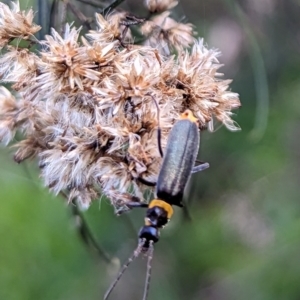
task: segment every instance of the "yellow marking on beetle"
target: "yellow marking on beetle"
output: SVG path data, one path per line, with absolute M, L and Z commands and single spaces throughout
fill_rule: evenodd
M 181 120 L 185 120 L 186 119 L 194 123 L 199 123 L 199 120 L 193 115 L 192 111 L 187 109 L 187 110 L 184 111 L 181 115 L 179 119 Z
M 153 199 L 149 204 L 148 208 L 153 208 L 151 207 L 157 206 L 163 208 L 167 213 L 167 218 L 169 219 L 171 218 L 173 214 L 173 210 L 172 206 L 168 203 L 162 200 L 158 199 Z

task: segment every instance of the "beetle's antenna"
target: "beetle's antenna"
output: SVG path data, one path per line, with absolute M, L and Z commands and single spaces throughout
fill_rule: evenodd
M 161 143 L 161 136 L 160 119 L 160 111 L 159 106 L 155 98 L 150 94 L 149 94 L 154 102 L 156 106 L 157 110 L 157 115 L 158 125 L 157 132 L 158 146 L 159 152 L 162 158 L 163 158 L 163 153 Z
M 151 272 L 152 267 L 151 264 L 153 256 L 154 247 L 153 246 L 153 241 L 150 241 L 149 246 L 148 252 L 147 253 L 148 257 L 147 266 L 147 273 L 146 277 L 144 293 L 143 298 L 143 300 L 147 300 L 149 289 L 150 288 Z
M 126 264 L 124 264 L 118 275 L 111 285 L 107 291 L 104 296 L 104 300 L 108 299 L 109 296 L 124 273 L 133 260 L 134 260 L 138 257 L 142 250 L 144 245 L 145 241 L 143 238 L 139 243 L 137 247 L 129 258 Z

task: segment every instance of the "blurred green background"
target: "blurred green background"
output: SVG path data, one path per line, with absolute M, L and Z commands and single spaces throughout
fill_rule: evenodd
M 239 93 L 242 105 L 235 118 L 243 130 L 233 133 L 222 127 L 212 133 L 206 132 L 202 134 L 200 159 L 210 163 L 210 169 L 194 175 L 186 191 L 186 201 L 193 221 L 186 221 L 180 208 L 168 226 L 162 232 L 161 241 L 155 246 L 149 299 L 230 300 L 300 300 L 300 166 L 300 1 L 276 0 L 186 0 L 181 2 L 174 13 L 179 21 L 184 15 L 188 21 L 196 25 L 199 36 L 204 37 L 209 47 L 219 48 L 224 55 L 219 59 L 226 65 L 221 69 L 226 78 L 234 78 L 231 89 Z M 38 299 L 49 300 L 100 299 L 123 263 L 136 247 L 138 230 L 143 222 L 144 211 L 134 211 L 117 218 L 107 200 L 96 201 L 84 215 L 97 240 L 115 262 L 108 264 L 99 258 L 96 252 L 87 248 L 76 231 L 76 221 L 63 199 L 52 196 L 42 187 L 35 161 L 17 165 L 12 158 L 14 149 L 0 148 L 0 300 L 27 300 Z M 127 271 L 113 293 L 111 299 L 133 300 L 142 298 L 146 266 L 146 259 L 139 258 Z M 131 0 L 122 5 L 125 9 L 143 15 L 141 1 Z M 20 1 L 23 8 L 33 6 L 35 10 L 47 1 Z M 92 16 L 96 8 L 72 1 L 81 10 Z M 47 23 L 48 11 L 42 20 Z

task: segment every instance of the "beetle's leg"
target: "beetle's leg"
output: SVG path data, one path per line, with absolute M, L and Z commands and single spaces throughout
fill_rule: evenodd
M 132 196 L 129 197 L 131 198 L 127 200 L 129 201 L 122 201 L 122 208 L 121 206 L 118 210 L 117 208 L 115 212 L 117 215 L 120 215 L 125 212 L 133 208 L 135 208 L 139 207 L 144 208 L 148 207 L 148 204 L 141 201 L 138 197 Z
M 202 171 L 208 168 L 209 168 L 209 163 L 205 162 L 200 162 L 200 164 L 193 167 L 191 174 L 192 172 L 192 174 L 195 173 Z
M 159 152 L 162 158 L 163 158 L 163 152 L 161 144 L 161 128 L 159 127 L 157 128 L 157 132 L 158 146 Z
M 138 180 L 139 181 L 143 184 L 149 186 L 155 186 L 156 184 L 156 182 L 151 182 L 143 178 L 139 177 Z
M 148 207 L 148 204 L 143 202 L 133 202 L 135 201 L 126 203 L 126 206 L 130 208 L 135 208 L 139 207 L 144 208 Z

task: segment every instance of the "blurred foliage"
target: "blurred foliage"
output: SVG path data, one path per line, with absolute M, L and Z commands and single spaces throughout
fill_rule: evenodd
M 180 209 L 162 233 L 161 241 L 155 247 L 152 277 L 149 299 L 253 300 L 300 299 L 300 203 L 299 198 L 300 159 L 299 124 L 300 106 L 300 66 L 299 1 L 271 0 L 203 0 L 199 1 L 185 0 L 174 13 L 180 19 L 185 18 L 196 25 L 199 36 L 203 36 L 211 47 L 220 48 L 224 55 L 221 60 L 226 65 L 222 70 L 227 78 L 233 78 L 232 90 L 239 92 L 243 107 L 237 112 L 236 120 L 243 130 L 234 134 L 221 127 L 214 133 L 203 132 L 201 143 L 201 160 L 209 161 L 211 168 L 202 173 L 194 175 L 186 192 L 186 202 L 192 218 L 191 222 L 186 221 Z M 0 169 L 1 198 L 0 207 L 0 299 L 10 300 L 45 299 L 100 299 L 119 268 L 136 246 L 136 234 L 143 221 L 143 211 L 133 211 L 121 217 L 114 216 L 113 210 L 105 199 L 95 203 L 84 215 L 101 246 L 114 258 L 114 263 L 107 264 L 83 244 L 76 230 L 75 220 L 62 198 L 51 196 L 40 184 L 34 162 L 17 165 L 12 160 L 13 149 L 0 149 Z M 128 269 L 110 299 L 141 299 L 145 273 L 145 260 L 140 259 Z M 141 9 L 140 1 L 130 0 L 121 6 L 138 14 Z M 92 13 L 98 9 L 72 0 L 83 11 Z M 39 1 L 20 1 L 24 8 L 31 5 L 36 9 Z

